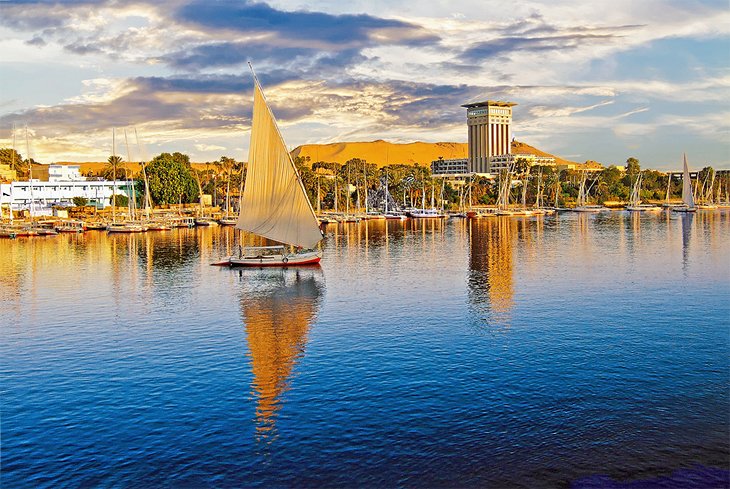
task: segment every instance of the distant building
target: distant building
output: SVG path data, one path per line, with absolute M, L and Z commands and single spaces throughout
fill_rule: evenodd
M 80 165 L 70 165 L 50 164 L 48 167 L 48 182 L 86 181 L 86 177 L 82 176 L 80 172 Z
M 431 162 L 431 170 L 433 175 L 443 175 L 464 174 L 468 173 L 468 159 L 446 159 L 440 158 Z
M 105 207 L 111 204 L 111 197 L 116 184 L 116 194 L 130 196 L 134 187 L 134 181 L 58 181 L 48 182 L 35 180 L 31 181 L 15 181 L 5 184 L 0 184 L 0 206 L 4 209 L 10 208 L 16 210 L 30 209 L 32 200 L 35 211 L 40 215 L 51 213 L 51 206 L 58 205 L 71 205 L 74 197 L 82 197 L 87 199 L 91 205 L 96 205 L 100 207 Z
M 525 153 L 500 155 L 493 156 L 490 160 L 490 170 L 493 172 L 497 172 L 504 169 L 510 169 L 518 159 L 525 160 L 529 166 L 556 166 L 556 161 L 554 157 L 550 156 L 543 156 Z
M 468 172 L 473 173 L 492 173 L 490 162 L 493 157 L 510 154 L 512 135 L 511 129 L 512 117 L 512 107 L 518 105 L 514 103 L 498 101 L 486 101 L 461 105 L 467 109 L 468 143 Z

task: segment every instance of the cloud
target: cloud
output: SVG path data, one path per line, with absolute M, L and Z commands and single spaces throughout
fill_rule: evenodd
M 244 2 L 226 2 L 222 3 L 200 2 L 192 2 L 179 8 L 174 15 L 176 20 L 205 29 L 223 29 L 246 33 L 266 33 L 275 34 L 277 38 L 302 40 L 308 42 L 319 42 L 321 46 L 337 47 L 342 46 L 362 45 L 374 40 L 387 43 L 415 43 L 434 42 L 438 37 L 413 24 L 397 20 L 380 18 L 366 14 L 350 15 L 332 15 L 320 12 L 300 11 L 289 12 L 276 9 L 264 3 Z

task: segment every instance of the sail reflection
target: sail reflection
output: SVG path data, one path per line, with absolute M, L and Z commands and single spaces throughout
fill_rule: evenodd
M 681 217 L 682 241 L 682 260 L 683 270 L 686 274 L 687 271 L 691 239 L 692 235 L 692 230 L 694 219 L 694 213 L 682 213 Z
M 282 405 L 282 396 L 288 390 L 293 369 L 304 352 L 310 326 L 316 318 L 324 291 L 324 281 L 322 271 L 318 266 L 309 268 L 268 270 L 263 269 L 239 271 L 243 288 L 240 302 L 242 315 L 245 327 L 253 376 L 252 392 L 256 399 L 256 432 L 258 440 L 270 442 L 276 437 L 276 417 Z
M 471 220 L 471 237 L 469 263 L 469 293 L 470 301 L 476 312 L 491 323 L 504 326 L 508 325 L 514 300 L 513 268 L 514 264 L 513 252 L 516 235 L 516 220 L 498 217 L 483 219 Z

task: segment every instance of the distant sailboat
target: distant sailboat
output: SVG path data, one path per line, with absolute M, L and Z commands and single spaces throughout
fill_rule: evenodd
M 323 237 L 314 211 L 305 191 L 303 184 L 280 132 L 273 114 L 265 99 L 260 83 L 254 73 L 254 102 L 247 176 L 244 188 L 241 207 L 236 228 L 278 242 L 283 245 L 239 248 L 239 256 L 232 256 L 217 265 L 260 267 L 266 266 L 281 267 L 315 264 L 321 260 L 321 253 L 314 249 Z M 287 250 L 288 246 L 310 250 L 292 253 Z
M 676 212 L 695 212 L 696 208 L 691 183 L 690 174 L 687 161 L 686 154 L 684 154 L 683 167 L 683 182 L 682 195 L 683 205 L 673 207 L 672 210 Z
M 629 211 L 637 212 L 646 211 L 659 211 L 662 209 L 660 207 L 649 204 L 642 204 L 640 196 L 643 178 L 641 171 L 637 176 L 637 178 L 633 186 L 630 198 L 630 201 L 626 208 Z

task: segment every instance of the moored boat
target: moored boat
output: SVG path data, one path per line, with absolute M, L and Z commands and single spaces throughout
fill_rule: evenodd
M 282 244 L 270 246 L 247 247 L 239 246 L 238 256 L 230 256 L 223 261 L 213 264 L 234 267 L 287 267 L 309 265 L 316 265 L 321 260 L 321 252 L 314 249 L 323 237 L 317 217 L 306 193 L 303 183 L 276 123 L 273 113 L 267 103 L 258 80 L 254 74 L 254 103 L 250 137 L 247 179 L 244 188 L 236 228 Z
M 697 209 L 695 205 L 691 183 L 691 179 L 687 161 L 686 154 L 683 155 L 683 169 L 682 196 L 683 204 L 671 208 L 672 211 L 677 212 L 696 212 Z
M 60 224 L 56 226 L 56 230 L 60 233 L 82 233 L 86 230 L 86 226 L 83 221 L 71 220 L 63 221 Z

